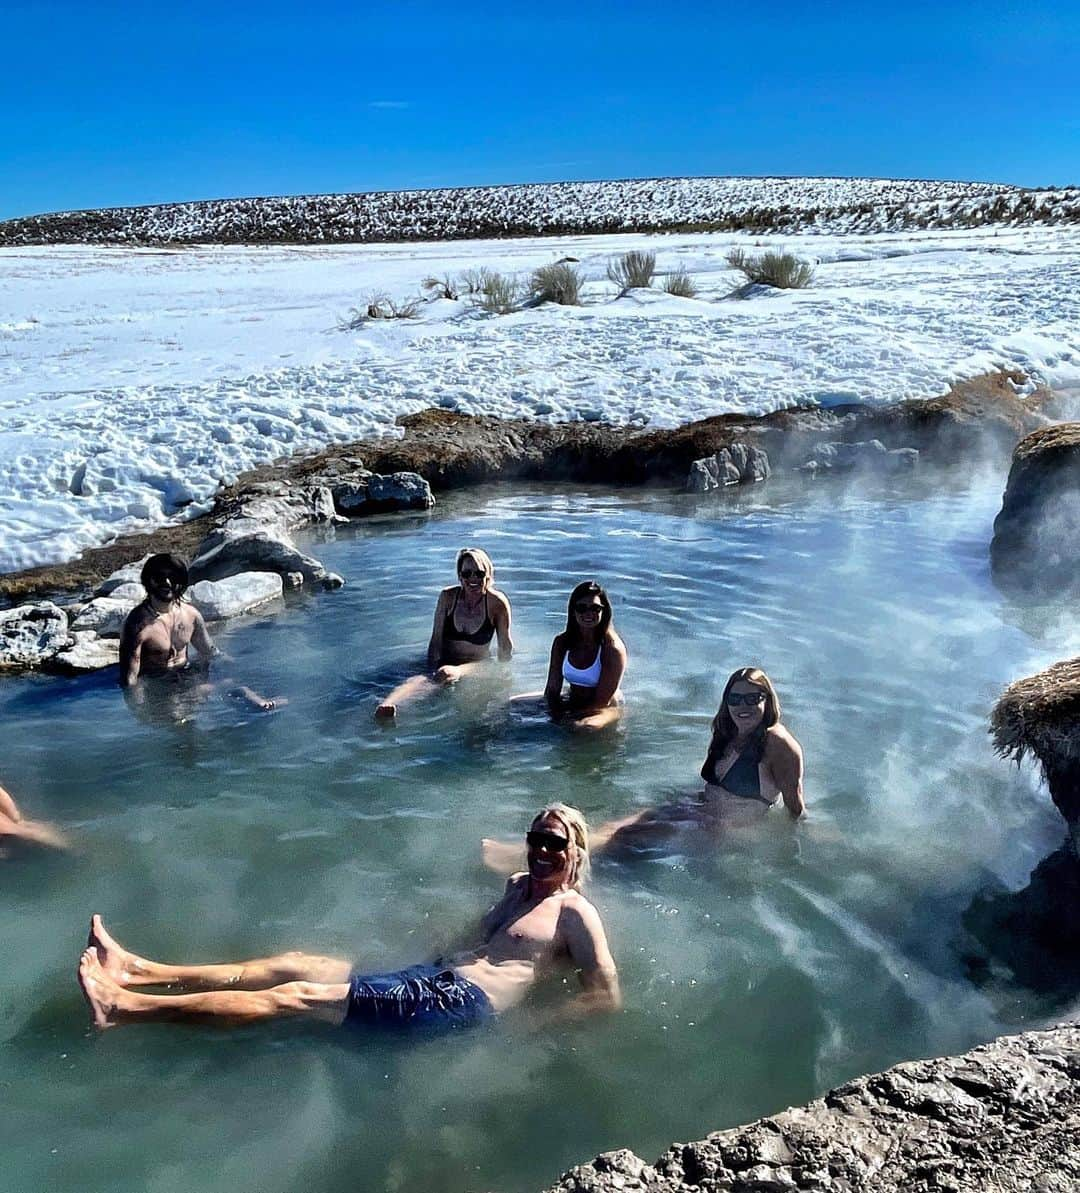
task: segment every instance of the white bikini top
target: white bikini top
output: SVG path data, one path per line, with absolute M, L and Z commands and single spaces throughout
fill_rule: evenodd
M 570 664 L 569 650 L 564 657 L 562 668 L 562 673 L 565 680 L 574 686 L 594 688 L 598 686 L 601 675 L 601 659 L 603 644 L 601 643 L 594 661 L 588 668 L 580 669 Z

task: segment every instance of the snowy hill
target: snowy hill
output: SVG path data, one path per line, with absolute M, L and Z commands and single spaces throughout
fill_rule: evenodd
M 691 231 L 820 232 L 839 234 L 1080 222 L 1080 187 L 1036 190 L 986 183 L 876 179 L 731 177 L 727 178 L 669 178 L 217 200 L 39 215 L 0 222 L 0 246 L 76 243 L 114 244 L 255 243 L 351 243 L 442 240 L 615 232 Z

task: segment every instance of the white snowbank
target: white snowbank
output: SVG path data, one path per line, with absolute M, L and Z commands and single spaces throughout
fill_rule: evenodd
M 735 245 L 754 250 L 752 238 L 734 235 L 608 236 L 388 245 L 147 250 L 64 247 L 0 250 L 0 571 L 63 559 L 126 530 L 206 508 L 218 486 L 248 467 L 302 449 L 393 431 L 396 416 L 432 405 L 479 413 L 672 425 L 726 411 L 767 411 L 799 403 L 880 402 L 939 394 L 956 378 L 1011 366 L 1058 387 L 1080 387 L 1080 232 L 1064 227 L 848 236 L 788 237 L 786 246 L 819 262 L 813 288 L 738 301 L 724 299 L 742 279 L 727 267 L 724 256 Z M 425 302 L 416 321 L 369 324 L 355 333 L 335 330 L 342 317 L 373 291 L 401 299 L 417 295 L 423 277 L 485 266 L 519 274 L 566 255 L 579 258 L 586 277 L 583 308 L 548 307 L 491 317 L 460 301 Z M 604 272 L 609 257 L 631 247 L 656 249 L 661 273 L 685 265 L 702 288 L 694 301 L 638 291 L 618 299 Z

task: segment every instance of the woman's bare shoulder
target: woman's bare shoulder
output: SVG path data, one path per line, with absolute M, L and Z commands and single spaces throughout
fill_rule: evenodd
M 620 636 L 613 628 L 609 628 L 605 640 L 605 645 L 612 650 L 624 657 L 627 655 L 627 650 L 624 642 Z
M 800 744 L 790 731 L 780 722 L 766 729 L 766 747 L 786 752 L 801 754 L 802 750 Z
M 508 611 L 510 607 L 510 603 L 508 597 L 500 590 L 492 588 L 487 591 L 488 598 L 503 609 Z

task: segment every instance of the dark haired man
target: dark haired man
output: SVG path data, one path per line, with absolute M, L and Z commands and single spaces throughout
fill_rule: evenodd
M 188 649 L 193 646 L 199 655 L 199 670 L 205 673 L 211 658 L 219 653 L 211 640 L 202 615 L 195 606 L 183 599 L 189 583 L 188 569 L 184 560 L 174 554 L 160 553 L 151 556 L 144 564 L 140 578 L 148 596 L 127 616 L 121 636 L 119 684 L 125 689 L 134 690 L 140 678 L 178 675 L 193 668 Z M 229 691 L 263 711 L 271 711 L 282 702 L 265 699 L 245 686 L 235 686 Z

